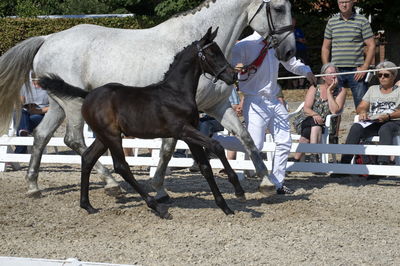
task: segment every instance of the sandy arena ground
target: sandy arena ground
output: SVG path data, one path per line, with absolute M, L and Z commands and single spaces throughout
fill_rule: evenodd
M 265 198 L 257 191 L 258 180 L 249 179 L 242 182 L 248 201 L 242 204 L 234 199 L 233 189 L 225 177 L 217 176 L 217 182 L 229 206 L 237 213 L 233 216 L 225 216 L 215 203 L 205 180 L 199 174 L 192 174 L 185 170 L 175 171 L 165 182 L 174 200 L 168 209 L 173 216 L 173 220 L 161 220 L 150 211 L 138 195 L 129 188 L 124 198 L 116 199 L 105 195 L 98 176 L 93 174 L 90 195 L 93 206 L 102 209 L 99 213 L 91 215 L 79 208 L 79 184 L 80 172 L 78 167 L 44 165 L 40 171 L 40 184 L 44 190 L 42 199 L 31 199 L 26 197 L 25 171 L 0 173 L 0 236 L 1 242 L 0 255 L 62 259 L 73 257 L 86 261 L 151 265 L 258 265 L 262 264 L 277 265 L 398 265 L 400 261 L 400 208 L 399 178 L 390 178 L 376 182 L 360 178 L 333 180 L 325 176 L 301 175 L 289 175 L 286 183 L 297 191 L 294 195 Z M 134 171 L 141 184 L 148 186 L 147 170 Z
M 20 171 L 11 171 L 0 173 L 0 256 L 7 256 L 64 259 L 74 257 L 84 261 L 149 265 L 400 265 L 400 195 L 399 191 L 400 177 L 391 177 L 377 181 L 368 181 L 362 177 L 332 179 L 327 176 L 298 173 L 288 174 L 287 185 L 296 190 L 295 195 L 264 197 L 256 191 L 259 180 L 247 179 L 242 182 L 247 198 L 247 203 L 238 203 L 233 194 L 233 188 L 224 176 L 216 174 L 217 184 L 235 215 L 227 216 L 216 206 L 206 181 L 198 174 L 193 174 L 184 169 L 175 171 L 166 180 L 166 186 L 173 200 L 169 210 L 173 216 L 173 220 L 162 220 L 149 210 L 142 199 L 120 178 L 121 185 L 128 193 L 117 199 L 106 195 L 98 174 L 92 174 L 90 195 L 92 204 L 101 210 L 98 214 L 89 215 L 79 207 L 80 170 L 78 166 L 56 165 L 46 165 L 41 166 L 39 184 L 43 190 L 43 198 L 36 199 L 26 198 L 26 183 L 24 179 L 27 165 Z M 150 191 L 147 169 L 134 168 L 133 172 L 140 183 Z

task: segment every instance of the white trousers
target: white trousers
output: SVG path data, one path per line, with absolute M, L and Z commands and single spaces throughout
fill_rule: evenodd
M 257 148 L 261 151 L 263 147 L 265 139 L 266 129 L 268 129 L 271 134 L 276 145 L 275 154 L 274 152 L 272 171 L 269 177 L 270 181 L 278 188 L 282 187 L 285 175 L 287 161 L 291 146 L 290 124 L 289 123 L 288 113 L 286 109 L 277 98 L 270 99 L 263 96 L 245 96 L 243 107 L 243 113 L 247 128 Z M 246 152 L 242 144 L 236 137 L 230 136 L 215 136 L 214 139 L 218 140 L 225 149 Z

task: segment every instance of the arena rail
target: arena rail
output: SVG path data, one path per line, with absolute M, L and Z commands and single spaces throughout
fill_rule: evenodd
M 0 265 L 15 266 L 27 266 L 25 265 L 34 266 L 133 266 L 133 264 L 117 264 L 103 263 L 87 262 L 81 261 L 75 258 L 69 258 L 65 260 L 58 260 L 48 259 L 34 258 L 12 257 L 0 257 Z
M 366 165 L 330 163 L 324 163 L 288 162 L 287 167 L 287 171 L 298 172 L 342 173 L 349 174 L 358 174 L 381 175 L 400 176 L 400 165 Z M 319 153 L 342 154 L 354 154 L 377 155 L 400 156 L 400 150 L 398 146 L 390 145 L 355 145 L 333 144 L 305 144 L 293 143 L 291 152 Z M 130 166 L 148 166 L 152 168 L 151 175 L 154 173 L 154 169 L 157 165 L 159 161 L 159 150 L 161 146 L 161 139 L 123 139 L 123 146 L 126 148 L 141 149 L 151 149 L 150 156 L 147 154 L 144 156 L 136 152 L 134 156 L 125 157 Z M 9 147 L 12 145 L 22 145 L 33 146 L 33 137 L 14 137 L 4 136 L 0 138 L 0 162 L 3 166 L 0 170 L 4 171 L 4 162 L 12 162 L 27 163 L 30 159 L 30 154 L 17 154 L 11 153 Z M 42 157 L 42 163 L 71 164 L 81 164 L 81 159 L 80 155 L 58 154 L 44 154 Z M 253 170 L 254 166 L 250 160 L 245 160 L 243 154 L 239 153 L 236 160 L 230 160 L 232 168 L 238 171 L 249 170 Z M 190 158 L 172 158 L 169 164 L 170 167 L 190 167 L 194 161 Z M 62 138 L 53 137 L 50 141 L 47 146 L 66 147 Z M 275 151 L 275 145 L 273 142 L 266 142 L 262 151 L 270 155 Z M 111 156 L 101 156 L 100 161 L 106 165 L 112 165 L 112 160 Z M 212 168 L 223 168 L 221 162 L 215 158 L 210 161 Z M 178 141 L 176 149 L 189 149 L 183 141 Z M 267 156 L 266 165 L 271 170 L 272 162 L 271 156 Z M 92 144 L 93 138 L 86 138 L 85 140 L 88 145 Z

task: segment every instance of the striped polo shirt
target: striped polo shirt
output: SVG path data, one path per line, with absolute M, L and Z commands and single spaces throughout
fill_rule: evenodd
M 332 17 L 328 22 L 325 31 L 324 38 L 332 41 L 332 62 L 339 67 L 356 67 L 362 65 L 364 62 L 364 41 L 374 36 L 369 21 L 363 16 L 355 13 L 346 21 L 339 13 Z

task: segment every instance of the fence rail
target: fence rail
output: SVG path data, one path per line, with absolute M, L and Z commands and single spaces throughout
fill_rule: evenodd
M 300 172 L 343 173 L 348 174 L 389 175 L 400 176 L 400 165 L 351 165 L 335 163 L 322 163 L 288 162 L 287 167 L 287 171 Z M 355 145 L 333 144 L 306 144 L 292 143 L 291 152 L 319 153 L 342 154 L 356 154 L 377 155 L 400 156 L 400 150 L 398 146 L 388 145 Z M 130 166 L 147 166 L 152 167 L 151 176 L 154 172 L 154 167 L 158 166 L 159 158 L 159 150 L 161 146 L 161 139 L 148 140 L 144 139 L 123 139 L 123 146 L 126 148 L 141 149 L 152 149 L 150 155 L 141 156 L 136 152 L 134 156 L 125 157 Z M 13 145 L 25 145 L 29 146 L 33 145 L 33 137 L 12 137 L 4 136 L 0 138 L 0 163 L 11 162 L 27 163 L 30 159 L 30 154 L 16 154 L 9 152 L 8 146 Z M 41 163 L 74 164 L 81 164 L 81 157 L 77 155 L 52 154 L 43 154 Z M 229 160 L 232 168 L 239 171 L 244 170 L 253 170 L 254 166 L 250 160 L 245 160 L 243 153 L 238 153 L 237 160 Z M 190 167 L 194 161 L 190 158 L 172 158 L 168 165 L 171 167 Z M 47 146 L 66 147 L 62 138 L 53 137 Z M 270 155 L 275 151 L 275 144 L 271 142 L 266 142 L 262 151 Z M 105 165 L 112 165 L 112 160 L 111 156 L 103 156 L 98 160 Z M 221 162 L 215 158 L 210 161 L 212 168 L 223 168 Z M 189 149 L 183 141 L 178 141 L 176 149 Z M 266 166 L 271 170 L 272 162 L 271 155 L 265 161 Z M 92 144 L 93 138 L 85 138 L 87 145 Z

